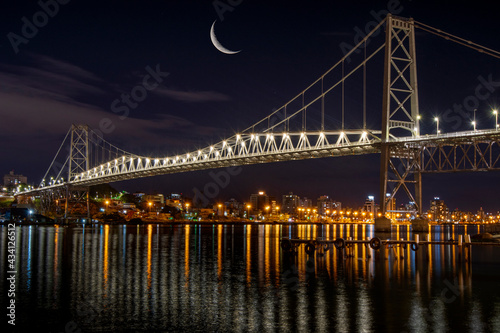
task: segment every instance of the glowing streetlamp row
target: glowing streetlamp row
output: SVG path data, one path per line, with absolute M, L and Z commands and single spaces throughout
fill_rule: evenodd
M 498 110 L 494 109 L 493 111 L 492 109 L 492 114 L 495 115 L 495 128 L 496 130 L 500 130 L 500 125 L 498 122 L 498 114 L 499 114 Z M 473 120 L 471 123 L 475 132 L 477 129 L 476 113 L 477 109 L 474 109 L 474 115 Z M 439 117 L 435 117 L 434 120 L 436 123 L 436 134 L 440 134 L 439 123 Z M 417 119 L 418 121 L 422 118 L 421 117 L 420 115 L 417 115 Z

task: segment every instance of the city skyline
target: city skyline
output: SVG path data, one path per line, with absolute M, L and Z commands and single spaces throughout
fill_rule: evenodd
M 0 58 L 2 123 L 2 150 L 8 157 L 1 166 L 4 173 L 14 169 L 36 183 L 42 177 L 70 124 L 82 122 L 102 131 L 106 139 L 129 151 L 147 156 L 160 156 L 183 153 L 234 134 L 284 103 L 327 69 L 375 23 L 388 12 L 415 19 L 495 49 L 495 18 L 488 6 L 453 3 L 454 15 L 449 17 L 449 4 L 433 4 L 433 15 L 429 15 L 427 7 L 408 1 L 368 2 L 356 5 L 319 2 L 304 9 L 295 4 L 235 1 L 228 8 L 215 1 L 202 4 L 194 2 L 147 3 L 150 5 L 108 3 L 98 5 L 59 1 L 56 9 L 47 9 L 36 3 L 22 2 L 9 5 L 9 17 L 1 22 L 5 51 Z M 432 134 L 436 131 L 434 116 L 441 116 L 439 126 L 442 132 L 471 129 L 471 121 L 475 120 L 479 129 L 494 128 L 495 122 L 492 111 L 498 104 L 498 60 L 483 57 L 476 52 L 462 49 L 419 31 L 417 35 L 417 50 L 422 134 Z M 343 201 L 353 204 L 360 198 L 370 195 L 379 196 L 379 156 L 364 156 L 305 160 L 242 167 L 219 192 L 230 198 L 240 191 L 250 192 L 266 186 L 277 192 L 293 191 L 311 197 L 320 193 L 341 192 L 345 197 Z M 428 203 L 435 195 L 445 198 L 455 206 L 476 209 L 481 206 L 488 210 L 498 210 L 497 191 L 498 177 L 496 173 L 423 175 L 423 203 Z M 140 188 L 150 192 L 168 185 L 192 196 L 214 181 L 210 172 L 217 174 L 218 169 L 141 179 L 112 185 L 132 191 Z M 233 55 L 220 53 L 211 43 L 209 33 L 215 19 L 217 39 L 229 49 L 242 51 Z M 380 104 L 369 106 L 367 124 L 376 128 L 380 125 Z M 142 100 L 122 97 L 139 91 L 138 86 L 152 88 Z M 29 26 L 47 10 L 53 12 L 30 33 Z M 332 112 L 326 116 L 334 124 L 339 125 L 339 116 Z M 90 16 L 99 29 L 85 23 Z M 477 100 L 477 113 L 469 111 Z M 348 126 L 360 125 L 355 118 Z M 260 24 L 252 24 L 257 18 Z
M 256 205 L 252 201 L 252 196 L 263 195 L 273 199 L 279 206 L 281 211 L 285 209 L 285 197 L 291 195 L 297 197 L 298 201 L 295 207 L 319 207 L 321 200 L 325 197 L 333 203 L 350 210 L 363 210 L 370 199 L 374 206 L 373 210 L 379 210 L 377 201 L 374 195 L 369 195 L 363 199 L 360 198 L 356 203 L 350 204 L 345 203 L 340 196 L 336 197 L 326 193 L 319 195 L 310 197 L 301 195 L 301 193 L 289 192 L 278 194 L 269 194 L 266 190 L 262 188 L 254 193 L 240 194 L 234 197 L 219 197 L 211 199 L 205 203 L 201 200 L 195 203 L 195 197 L 191 197 L 181 192 L 170 191 L 156 192 L 146 192 L 138 191 L 130 193 L 134 195 L 141 194 L 148 196 L 160 195 L 166 198 L 172 197 L 185 199 L 192 208 L 214 207 L 220 204 L 224 204 L 233 200 L 245 206 L 250 204 L 253 211 Z M 498 214 L 500 210 L 486 210 L 481 206 L 471 209 L 465 209 L 462 207 L 449 206 L 446 198 L 442 198 L 438 196 L 434 196 L 431 200 L 423 205 L 424 215 L 433 210 L 433 206 L 439 201 L 441 205 L 445 205 L 450 214 L 456 210 L 463 212 L 473 213 L 481 211 L 494 215 Z M 393 209 L 399 209 L 403 206 L 410 206 L 410 202 L 396 202 Z M 403 207 L 404 211 L 408 207 Z M 121 191 L 117 190 L 118 194 Z M 341 210 L 342 208 L 336 209 Z
M 309 197 L 296 192 L 291 191 L 282 193 L 274 192 L 270 192 L 265 188 L 260 188 L 252 194 L 246 193 L 233 193 L 234 197 L 226 197 L 222 194 L 215 197 L 208 195 L 208 197 L 197 189 L 193 190 L 194 196 L 190 196 L 191 192 L 185 194 L 181 191 L 170 190 L 148 191 L 136 190 L 128 193 L 127 190 L 114 188 L 112 183 L 110 189 L 116 193 L 123 193 L 152 195 L 181 196 L 189 200 L 193 203 L 193 207 L 200 206 L 200 207 L 214 205 L 232 200 L 240 201 L 243 203 L 248 203 L 252 202 L 252 196 L 262 194 L 274 198 L 282 198 L 282 201 L 275 200 L 281 204 L 283 210 L 285 207 L 285 197 L 291 196 L 296 197 L 300 205 L 296 203 L 296 207 L 313 206 L 315 199 L 319 210 L 319 202 L 322 198 L 331 199 L 341 205 L 342 201 L 340 196 L 331 196 L 331 193 L 315 194 Z M 23 184 L 28 184 L 26 175 L 16 174 L 12 170 L 3 176 L 4 194 L 9 193 L 8 189 L 12 190 Z M 433 196 L 423 207 L 424 211 L 432 210 L 433 203 L 437 200 L 445 201 L 438 196 Z M 361 207 L 362 200 L 358 197 L 358 201 L 348 203 L 344 202 L 347 207 L 357 209 Z M 368 199 L 372 202 L 378 210 L 378 201 L 374 194 L 370 194 L 365 197 L 365 206 Z M 396 208 L 407 205 L 412 205 L 408 200 L 401 202 L 396 202 Z M 468 212 L 483 210 L 483 206 L 471 207 L 469 205 Z M 463 210 L 464 207 L 452 206 L 451 210 Z M 212 180 L 217 180 L 217 174 L 210 173 Z M 500 210 L 494 208 L 490 213 L 497 214 Z M 311 204 L 304 204 L 303 199 L 307 200 Z M 113 197 L 112 192 L 110 192 L 109 198 Z M 108 197 L 104 192 L 104 198 Z

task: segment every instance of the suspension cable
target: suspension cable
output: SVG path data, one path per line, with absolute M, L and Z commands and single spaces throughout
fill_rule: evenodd
M 451 34 L 425 24 L 415 21 L 414 24 L 415 27 L 430 33 L 459 44 L 475 50 L 481 53 L 483 53 L 500 59 L 500 52 L 494 50 L 473 42 Z
M 348 52 L 344 56 L 344 57 L 331 67 L 317 79 L 313 82 L 301 92 L 296 95 L 295 97 L 291 98 L 288 102 L 277 109 L 269 115 L 257 122 L 243 130 L 242 133 L 244 133 L 250 130 L 254 131 L 255 127 L 260 124 L 268 118 L 266 117 L 270 117 L 281 111 L 285 106 L 300 97 L 304 92 L 308 90 L 316 84 L 345 61 L 347 59 L 362 45 L 385 23 L 386 19 L 384 19 L 375 27 L 357 44 Z
M 67 133 L 56 154 L 53 159 L 50 165 L 41 181 L 40 186 L 46 178 L 56 159 L 59 153 L 64 145 L 67 138 L 69 134 L 72 130 L 72 128 L 71 126 Z

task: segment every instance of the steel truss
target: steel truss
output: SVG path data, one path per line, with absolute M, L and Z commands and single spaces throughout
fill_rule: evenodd
M 69 180 L 72 185 L 87 186 L 109 182 L 158 175 L 238 165 L 253 164 L 313 158 L 375 153 L 379 152 L 378 144 L 380 140 L 376 135 L 380 131 L 351 130 L 347 131 L 284 133 L 278 134 L 264 133 L 240 134 L 216 144 L 194 152 L 169 157 L 155 158 L 139 157 L 135 155 L 125 155 L 75 175 Z M 56 184 L 45 188 L 61 186 Z
M 420 166 L 421 172 L 428 173 L 460 172 L 463 171 L 487 171 L 500 170 L 500 134 L 493 133 L 484 137 L 474 138 L 472 140 L 465 138 L 457 138 L 453 140 L 422 142 Z
M 71 131 L 71 140 L 69 161 L 68 174 L 68 179 L 70 180 L 75 178 L 79 174 L 89 169 L 89 127 L 86 125 L 74 125 L 73 123 Z M 66 184 L 65 187 L 65 203 L 64 218 L 67 219 L 71 216 L 76 216 L 78 215 L 90 217 L 89 187 L 85 187 Z
M 90 209 L 89 186 L 75 186 L 67 184 L 65 190 L 65 211 L 64 218 L 67 219 L 71 217 L 86 217 L 90 220 Z
M 40 192 L 40 197 L 39 195 L 40 202 L 40 206 L 41 214 L 46 215 L 50 212 L 55 212 L 56 216 L 59 215 L 61 205 L 65 203 L 66 199 L 66 192 L 64 187 L 60 186 L 49 190 Z
M 71 138 L 70 155 L 69 162 L 68 179 L 72 179 L 76 175 L 80 173 L 89 169 L 89 129 L 87 125 L 74 125 L 73 123 L 71 131 Z
M 391 190 L 385 195 L 386 204 L 390 202 L 395 196 L 398 191 L 402 189 L 414 205 L 414 210 L 420 214 L 419 208 L 422 204 L 421 197 L 422 189 L 421 189 L 420 150 L 418 144 L 409 145 L 407 144 L 402 147 L 398 145 L 392 145 L 389 147 L 390 157 L 388 161 L 387 184 L 386 190 Z

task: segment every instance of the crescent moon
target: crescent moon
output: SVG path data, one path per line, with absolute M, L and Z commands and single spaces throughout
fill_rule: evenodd
M 210 37 L 213 44 L 220 52 L 227 54 L 235 54 L 241 51 L 241 50 L 236 51 L 232 51 L 228 49 L 221 45 L 216 36 L 214 30 L 214 26 L 216 22 L 216 19 L 212 25 L 210 32 Z

